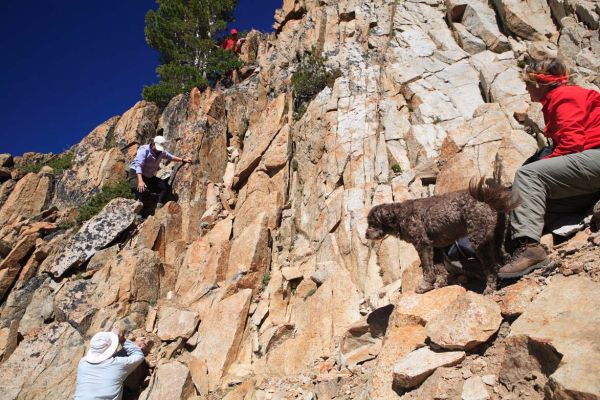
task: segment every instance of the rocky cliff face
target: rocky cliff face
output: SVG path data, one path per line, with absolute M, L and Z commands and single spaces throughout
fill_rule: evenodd
M 77 363 L 93 333 L 118 323 L 132 335 L 154 341 L 146 367 L 128 379 L 125 397 L 147 399 L 316 399 L 423 399 L 600 398 L 599 279 L 597 237 L 584 232 L 554 250 L 556 269 L 547 275 L 534 274 L 487 297 L 454 285 L 418 296 L 412 291 L 420 279 L 419 259 L 411 245 L 389 237 L 378 245 L 365 240 L 366 214 L 373 205 L 462 189 L 473 176 L 491 175 L 501 161 L 504 182 L 510 183 L 517 167 L 537 149 L 543 124 L 538 106 L 531 105 L 519 72 L 524 53 L 562 55 L 573 70 L 576 83 L 596 89 L 600 82 L 599 4 L 584 0 L 517 1 L 505 0 L 339 1 L 286 0 L 276 14 L 276 34 L 251 33 L 242 55 L 246 62 L 241 82 L 227 89 L 199 90 L 174 98 L 161 113 L 154 104 L 140 102 L 122 116 L 104 122 L 72 149 L 74 165 L 60 174 L 45 166 L 39 173 L 23 174 L 23 166 L 45 155 L 0 156 L 0 350 L 2 399 L 63 399 L 73 394 Z M 72 210 L 104 186 L 122 178 L 138 145 L 147 141 L 160 128 L 171 142 L 173 153 L 190 156 L 197 162 L 182 167 L 166 166 L 161 173 L 171 179 L 177 199 L 134 228 L 132 216 L 139 204 L 115 199 L 76 233 L 61 223 L 74 215 Z M 343 74 L 316 96 L 300 119 L 295 121 L 290 80 L 303 54 L 314 49 Z

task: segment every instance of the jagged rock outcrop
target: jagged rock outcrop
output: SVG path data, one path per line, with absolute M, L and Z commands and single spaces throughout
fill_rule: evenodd
M 444 352 L 432 352 L 427 346 L 412 352 L 398 362 L 394 368 L 394 384 L 403 388 L 410 388 L 418 385 L 437 369 L 446 366 L 452 366 L 461 362 L 465 358 L 465 353 L 460 351 Z
M 500 374 L 500 381 L 507 385 L 516 384 L 521 379 L 537 370 L 548 378 L 545 391 L 550 398 L 600 398 L 600 389 L 596 367 L 600 359 L 597 345 L 598 340 L 594 330 L 599 323 L 597 316 L 588 311 L 598 306 L 600 299 L 599 284 L 584 277 L 554 279 L 547 287 L 515 322 L 507 339 L 507 344 L 509 351 Z M 524 364 L 522 356 L 526 356 Z
M 10 400 L 24 398 L 65 399 L 72 396 L 75 390 L 75 384 L 77 364 L 84 353 L 84 341 L 80 334 L 67 323 L 51 323 L 38 331 L 26 336 L 9 358 L 2 365 L 3 372 L 0 377 L 0 389 L 3 398 Z
M 427 323 L 426 327 L 429 338 L 436 345 L 449 350 L 471 350 L 479 345 L 487 342 L 498 330 L 502 321 L 500 313 L 500 307 L 492 300 L 469 291 L 464 295 L 451 302 Z
M 34 234 L 25 237 L 17 243 L 13 249 L 0 264 L 0 299 L 3 299 L 17 277 L 25 263 L 30 253 L 33 249 L 38 235 Z
M 57 251 L 44 261 L 41 268 L 59 277 L 72 267 L 80 265 L 91 258 L 97 250 L 107 246 L 120 234 L 133 223 L 136 213 L 141 207 L 141 203 L 134 200 L 116 199 L 110 202 L 99 214 L 85 223 L 78 232 L 69 239 L 63 248 L 56 249 Z
M 48 204 L 48 199 L 50 190 L 53 183 L 53 179 L 50 175 L 29 173 L 17 182 L 0 209 L 0 225 L 5 226 L 36 215 L 40 213 Z
M 275 34 L 250 33 L 240 55 L 247 63 L 240 72 L 242 81 L 230 87 L 191 91 L 173 98 L 163 111 L 143 100 L 121 115 L 104 122 L 70 150 L 74 162 L 62 173 L 43 167 L 39 173 L 24 173 L 27 165 L 45 163 L 50 156 L 29 152 L 20 157 L 0 156 L 0 333 L 1 391 L 8 398 L 67 398 L 74 392 L 75 367 L 90 336 L 117 323 L 132 336 L 154 342 L 134 385 L 141 399 L 185 398 L 220 399 L 254 398 L 383 399 L 567 398 L 599 396 L 594 379 L 598 374 L 597 334 L 598 237 L 582 231 L 575 243 L 552 250 L 555 269 L 536 273 L 487 297 L 471 291 L 477 284 L 447 286 L 422 295 L 413 293 L 420 279 L 419 257 L 412 246 L 390 236 L 376 245 L 365 238 L 366 216 L 373 205 L 422 197 L 465 188 L 471 178 L 501 172 L 501 180 L 509 185 L 517 168 L 543 144 L 540 106 L 532 105 L 520 75 L 525 55 L 559 54 L 569 63 L 576 83 L 596 89 L 599 83 L 598 8 L 587 1 L 435 0 L 400 2 L 389 0 L 355 0 L 331 1 L 285 0 L 275 15 Z M 133 228 L 137 204 L 132 200 L 114 200 L 76 232 L 68 227 L 80 205 L 108 184 L 121 181 L 137 148 L 162 129 L 173 154 L 191 157 L 194 163 L 164 165 L 159 174 L 173 183 L 173 200 Z M 339 75 L 299 112 L 290 80 L 305 53 L 317 52 Z

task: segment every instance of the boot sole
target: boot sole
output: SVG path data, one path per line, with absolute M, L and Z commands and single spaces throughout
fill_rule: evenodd
M 523 276 L 529 273 L 535 269 L 546 267 L 550 261 L 551 260 L 547 259 L 543 261 L 533 265 L 529 267 L 522 271 L 510 273 L 506 273 L 498 272 L 497 276 L 500 278 L 505 279 L 515 278 Z

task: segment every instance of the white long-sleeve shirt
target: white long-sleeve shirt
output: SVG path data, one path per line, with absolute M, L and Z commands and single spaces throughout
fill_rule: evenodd
M 74 400 L 121 400 L 122 396 L 123 384 L 128 375 L 136 369 L 144 359 L 144 355 L 141 349 L 137 345 L 127 339 L 123 345 L 123 349 L 110 358 L 97 364 L 93 364 L 86 361 L 82 358 L 78 365 L 76 388 L 74 396 Z
M 158 155 L 152 150 L 150 145 L 141 145 L 138 150 L 135 158 L 130 167 L 130 168 L 135 170 L 136 174 L 141 174 L 144 176 L 149 178 L 154 176 L 160 168 L 160 163 L 163 159 L 169 162 L 175 157 L 173 155 L 166 151 L 159 152 Z

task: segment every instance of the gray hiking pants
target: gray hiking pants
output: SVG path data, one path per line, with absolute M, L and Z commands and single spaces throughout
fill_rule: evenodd
M 521 196 L 521 204 L 511 214 L 511 225 L 513 238 L 528 237 L 539 241 L 544 227 L 546 213 L 554 209 L 559 212 L 565 212 L 569 209 L 574 212 L 582 212 L 593 205 L 595 193 L 600 191 L 600 149 L 592 149 L 581 152 L 547 159 L 539 160 L 523 166 L 518 169 L 513 183 L 513 191 Z

